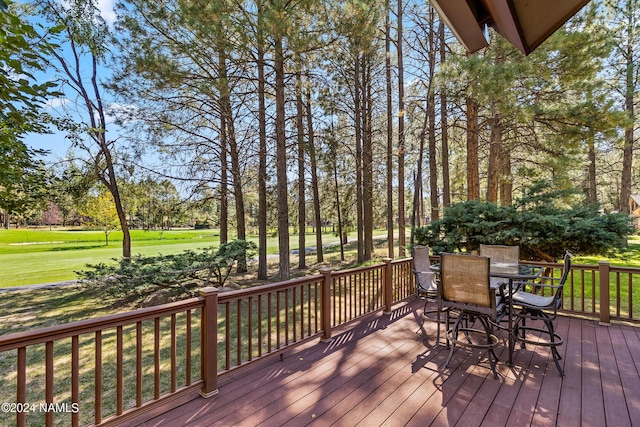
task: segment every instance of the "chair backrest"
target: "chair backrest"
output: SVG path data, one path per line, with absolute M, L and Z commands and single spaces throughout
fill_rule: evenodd
M 571 260 L 572 254 L 567 250 L 564 257 L 563 271 L 558 286 L 554 295 L 553 304 L 556 308 L 560 308 L 561 303 L 563 295 L 564 295 L 563 290 L 564 285 L 568 277 L 571 267 Z
M 453 303 L 460 305 L 472 305 L 476 306 L 479 312 L 495 312 L 495 308 L 496 302 L 490 288 L 489 269 L 489 258 L 466 254 L 442 254 L 440 262 L 440 276 L 442 291 L 441 297 L 443 301 Z
M 564 258 L 563 272 L 560 280 L 560 284 L 563 286 L 567 279 L 570 271 L 571 265 L 571 259 L 572 255 L 570 251 L 566 251 Z
M 480 256 L 489 257 L 491 262 L 496 263 L 513 263 L 515 264 L 519 262 L 519 246 L 495 245 L 490 245 L 480 244 Z
M 420 245 L 413 247 L 413 268 L 414 272 L 425 272 L 430 271 L 429 246 Z

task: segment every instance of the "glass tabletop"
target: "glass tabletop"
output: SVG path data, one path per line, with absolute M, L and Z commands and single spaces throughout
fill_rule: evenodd
M 534 265 L 515 263 L 490 263 L 490 276 L 511 279 L 533 279 L 539 276 L 543 272 L 543 267 Z M 439 263 L 430 265 L 430 269 L 434 271 L 439 271 L 440 267 Z
M 524 264 L 504 263 L 490 263 L 490 276 L 507 278 L 526 279 L 531 279 L 539 276 L 542 272 L 543 268 L 540 266 Z

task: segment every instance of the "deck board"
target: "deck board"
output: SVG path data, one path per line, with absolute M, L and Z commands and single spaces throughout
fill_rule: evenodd
M 565 338 L 565 344 L 559 348 L 566 377 L 560 377 L 547 347 L 529 345 L 524 349 L 516 348 L 513 367 L 505 366 L 506 350 L 502 345 L 497 350 L 499 379 L 494 379 L 484 352 L 456 349 L 448 368 L 442 367 L 449 350 L 444 346 L 434 347 L 435 323 L 425 323 L 422 331 L 417 323 L 423 307 L 419 299 L 398 307 L 392 314 L 365 318 L 341 330 L 336 330 L 330 344 L 313 341 L 287 351 L 282 359 L 275 357 L 254 366 L 249 366 L 220 379 L 218 395 L 208 399 L 198 398 L 143 423 L 141 427 L 174 425 L 189 426 L 297 426 L 313 424 L 325 426 L 464 426 L 625 426 L 640 425 L 640 400 L 636 397 L 640 384 L 640 328 L 623 324 L 599 325 L 597 321 L 572 317 L 559 317 L 556 331 Z M 507 334 L 500 332 L 499 337 L 504 340 Z
M 625 331 L 615 328 L 610 331 L 610 335 L 617 344 L 612 347 L 616 356 L 617 367 L 620 375 L 624 399 L 627 404 L 628 415 L 631 420 L 636 420 L 640 419 L 640 401 L 637 390 L 640 390 L 640 375 L 633 360 L 634 355 L 640 357 L 640 349 L 638 345 L 640 343 L 634 331 L 628 331 L 629 338 L 626 337 Z

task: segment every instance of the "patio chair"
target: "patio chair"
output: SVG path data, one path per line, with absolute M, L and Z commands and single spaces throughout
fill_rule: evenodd
M 441 318 L 441 310 L 438 304 L 438 286 L 436 278 L 436 273 L 430 269 L 429 246 L 418 245 L 413 248 L 413 271 L 416 283 L 418 297 L 425 300 L 422 316 L 422 325 L 427 321 L 437 322 L 436 342 L 435 346 L 438 346 L 440 342 L 440 324 L 445 320 Z M 435 305 L 435 308 L 428 308 L 429 304 Z M 435 312 L 436 317 L 432 318 Z
M 447 330 L 447 340 L 450 345 L 450 352 L 444 366 L 448 367 L 456 345 L 471 348 L 486 349 L 491 369 L 497 380 L 496 363 L 498 359 L 493 349 L 498 343 L 498 339 L 492 332 L 491 322 L 496 322 L 497 311 L 503 307 L 497 307 L 495 290 L 490 287 L 489 267 L 489 258 L 474 255 L 462 254 L 442 254 L 440 263 L 441 301 L 444 308 L 457 311 L 458 315 L 452 328 Z M 482 328 L 474 328 L 475 322 L 479 322 Z M 449 315 L 447 310 L 447 321 Z
M 501 263 L 518 264 L 519 260 L 519 246 L 495 245 L 480 244 L 480 248 L 479 252 L 480 256 L 489 257 L 491 263 Z M 491 282 L 494 287 L 499 286 L 501 290 L 507 283 L 504 278 L 496 277 L 492 277 Z
M 562 307 L 563 288 L 568 276 L 571 266 L 571 253 L 567 251 L 564 257 L 563 273 L 560 278 L 540 277 L 544 280 L 540 283 L 531 284 L 535 293 L 522 290 L 515 292 L 512 297 L 512 303 L 516 319 L 514 329 L 514 337 L 521 342 L 523 348 L 528 344 L 550 347 L 555 364 L 561 376 L 565 376 L 559 361 L 561 357 L 557 349 L 558 346 L 563 344 L 563 338 L 555 331 L 553 322 L 556 318 L 558 310 Z M 545 328 L 526 324 L 530 321 L 544 322 Z M 528 331 L 534 333 L 531 337 L 527 336 Z M 558 284 L 552 284 L 554 280 Z

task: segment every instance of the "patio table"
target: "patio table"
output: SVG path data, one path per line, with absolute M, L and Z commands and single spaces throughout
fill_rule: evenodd
M 508 351 L 507 366 L 513 366 L 513 353 L 515 345 L 515 337 L 513 333 L 513 314 L 510 296 L 514 293 L 514 283 L 531 281 L 537 279 L 542 273 L 544 267 L 533 265 L 517 263 L 498 263 L 490 263 L 490 277 L 507 279 L 507 288 L 508 292 L 505 296 L 508 315 L 508 327 L 506 328 L 508 333 Z M 501 289 L 502 284 L 494 283 L 492 280 L 491 287 L 497 290 Z M 439 272 L 439 262 L 430 266 L 433 271 Z

